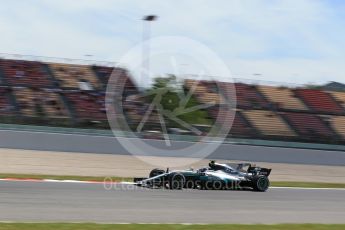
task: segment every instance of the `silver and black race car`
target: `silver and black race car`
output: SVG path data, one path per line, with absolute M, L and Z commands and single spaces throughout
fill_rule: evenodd
M 150 173 L 148 178 L 135 178 L 134 181 L 137 185 L 146 187 L 155 188 L 181 189 L 185 188 L 196 189 L 241 189 L 250 188 L 256 191 L 265 192 L 269 187 L 270 183 L 268 177 L 271 173 L 271 169 L 258 167 L 249 163 L 232 164 L 230 163 L 216 163 L 215 161 L 211 161 L 208 167 L 201 168 L 197 170 L 190 169 L 186 170 L 177 170 L 173 171 L 158 169 L 153 169 Z

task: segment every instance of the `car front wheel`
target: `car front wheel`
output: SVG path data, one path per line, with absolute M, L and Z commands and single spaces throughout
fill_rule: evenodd
M 180 190 L 184 188 L 186 180 L 184 176 L 184 175 L 178 173 L 174 173 L 170 175 L 169 176 L 168 180 L 169 188 L 173 190 Z

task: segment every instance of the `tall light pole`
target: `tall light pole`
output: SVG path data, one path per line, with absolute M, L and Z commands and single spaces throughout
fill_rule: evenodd
M 150 45 L 149 40 L 151 36 L 151 22 L 155 21 L 158 17 L 155 15 L 148 15 L 143 17 L 143 36 L 142 59 L 141 83 L 143 84 L 145 80 L 149 78 L 150 68 Z

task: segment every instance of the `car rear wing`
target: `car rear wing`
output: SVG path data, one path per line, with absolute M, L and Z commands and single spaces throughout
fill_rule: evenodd
M 266 168 L 256 167 L 250 166 L 248 169 L 248 173 L 254 173 L 252 174 L 267 176 L 267 178 L 270 174 L 272 169 Z

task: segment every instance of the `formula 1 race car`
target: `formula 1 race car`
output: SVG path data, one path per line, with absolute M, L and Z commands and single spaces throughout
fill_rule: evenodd
M 153 169 L 150 173 L 148 178 L 135 178 L 133 182 L 139 186 L 154 188 L 183 189 L 183 188 L 198 189 L 202 189 L 206 190 L 211 189 L 236 189 L 251 188 L 255 191 L 265 192 L 269 187 L 270 183 L 268 177 L 271 173 L 271 169 L 258 167 L 249 163 L 229 164 L 216 163 L 215 161 L 210 161 L 209 167 L 201 168 L 197 170 L 190 169 L 188 170 L 179 170 L 173 171 L 158 169 Z

